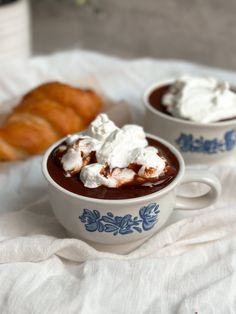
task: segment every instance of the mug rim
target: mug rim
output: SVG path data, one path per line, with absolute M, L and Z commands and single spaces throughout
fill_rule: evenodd
M 185 168 L 185 163 L 183 158 L 179 151 L 171 144 L 163 139 L 149 133 L 145 133 L 146 137 L 148 137 L 157 141 L 158 141 L 165 146 L 170 149 L 170 151 L 174 154 L 178 161 L 179 165 L 179 170 L 176 176 L 167 186 L 160 190 L 143 196 L 131 198 L 123 199 L 101 199 L 89 197 L 77 194 L 67 190 L 56 182 L 53 179 L 50 175 L 47 168 L 47 164 L 48 158 L 54 148 L 64 141 L 68 137 L 65 137 L 56 142 L 48 148 L 46 152 L 44 153 L 41 165 L 41 169 L 44 176 L 47 182 L 60 192 L 75 199 L 92 203 L 101 204 L 117 205 L 128 204 L 133 204 L 151 200 L 152 198 L 160 197 L 165 194 L 174 189 L 176 185 L 180 182 L 184 174 Z M 81 133 L 79 132 L 74 134 Z
M 229 126 L 234 125 L 236 124 L 236 118 L 225 121 L 219 122 L 207 123 L 205 124 L 191 121 L 182 119 L 172 116 L 170 116 L 156 109 L 150 104 L 149 99 L 149 98 L 153 91 L 154 91 L 168 84 L 169 84 L 173 83 L 176 79 L 174 76 L 173 78 L 169 78 L 157 81 L 145 89 L 143 96 L 143 100 L 145 107 L 153 113 L 162 117 L 163 118 L 173 122 L 190 126 L 198 127 L 202 128 L 221 127 Z

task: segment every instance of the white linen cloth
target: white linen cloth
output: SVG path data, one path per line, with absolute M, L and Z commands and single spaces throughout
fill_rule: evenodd
M 98 252 L 80 240 L 67 238 L 65 231 L 57 222 L 50 208 L 47 196 L 47 187 L 40 170 L 41 157 L 35 157 L 23 162 L 0 164 L 0 313 L 20 314 L 69 313 L 149 313 L 167 314 L 172 313 L 187 314 L 236 313 L 236 206 L 235 197 L 236 169 L 234 161 L 226 165 L 216 165 L 209 167 L 221 180 L 223 187 L 222 196 L 216 204 L 206 209 L 195 211 L 175 211 L 165 228 L 136 250 L 124 256 Z M 131 105 L 134 122 L 141 122 L 144 110 L 141 103 L 141 96 L 145 87 L 157 80 L 184 73 L 207 74 L 226 79 L 235 84 L 236 74 L 182 62 L 146 59 L 126 61 L 89 52 L 73 51 L 45 57 L 32 58 L 29 62 L 7 65 L 1 68 L 0 83 L 0 102 L 17 97 L 41 82 L 58 79 L 72 84 L 93 87 L 114 101 L 124 100 Z M 0 107 L 4 112 L 8 109 Z

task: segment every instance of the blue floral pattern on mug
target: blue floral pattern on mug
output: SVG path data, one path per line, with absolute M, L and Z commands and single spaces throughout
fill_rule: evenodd
M 158 220 L 159 209 L 159 205 L 155 203 L 151 203 L 146 206 L 141 207 L 139 211 L 139 217 L 135 216 L 134 218 L 130 213 L 124 216 L 114 216 L 112 212 L 107 212 L 107 216 L 101 216 L 100 212 L 97 210 L 84 209 L 82 214 L 79 218 L 81 222 L 85 224 L 85 229 L 90 232 L 96 232 L 94 231 L 102 232 L 106 232 L 113 233 L 114 236 L 118 234 L 123 235 L 129 234 L 135 232 L 141 233 L 143 231 L 148 231 L 154 227 Z
M 211 139 L 206 139 L 202 136 L 195 138 L 192 134 L 188 134 L 182 133 L 180 135 L 176 140 L 175 142 L 178 144 L 180 151 L 185 152 L 203 153 L 206 154 L 216 154 L 220 152 L 224 152 L 233 150 L 235 148 L 236 144 L 236 129 L 232 129 L 232 130 L 226 132 L 224 135 L 223 139 L 219 139 L 215 138 L 210 140 Z

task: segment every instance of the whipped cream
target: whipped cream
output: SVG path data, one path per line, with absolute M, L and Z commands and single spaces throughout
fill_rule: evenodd
M 166 161 L 158 155 L 158 149 L 148 145 L 143 128 L 136 125 L 129 125 L 119 128 L 110 120 L 106 114 L 100 114 L 91 124 L 87 131 L 82 134 L 73 135 L 72 138 L 68 137 L 65 144 L 61 145 L 58 149 L 58 154 L 62 167 L 68 177 L 79 172 L 80 179 L 86 187 L 95 188 L 103 185 L 109 187 L 116 188 L 128 183 L 136 179 L 144 183 L 152 178 L 158 178 L 164 172 L 166 165 Z
M 187 119 L 191 121 L 205 124 L 206 123 L 216 122 L 220 120 L 236 117 L 236 93 L 232 92 L 228 83 L 226 82 L 220 82 L 213 78 L 203 78 L 187 76 L 183 76 L 174 82 L 167 93 L 162 97 L 162 103 L 173 116 L 184 119 Z
M 122 128 L 114 130 L 104 142 L 101 147 L 96 154 L 98 163 L 103 164 L 107 164 L 112 169 L 116 167 L 123 168 L 128 166 L 132 162 L 131 158 L 132 152 L 135 148 L 144 147 L 148 145 L 145 135 L 144 131 L 143 131 L 142 127 L 135 125 L 127 125 Z
M 106 114 L 99 114 L 95 120 L 91 122 L 91 123 L 87 131 L 87 135 L 100 141 L 104 141 L 112 132 L 118 129 L 114 122 L 110 120 Z

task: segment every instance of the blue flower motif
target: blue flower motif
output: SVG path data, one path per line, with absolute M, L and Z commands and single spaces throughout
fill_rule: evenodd
M 95 210 L 84 209 L 84 210 L 83 214 L 78 218 L 82 221 L 81 222 L 85 223 L 85 227 L 87 231 L 93 232 L 99 230 L 97 231 L 102 232 L 104 229 L 104 227 L 100 220 L 100 215 L 99 211 Z
M 96 232 L 94 231 L 113 233 L 115 236 L 119 234 L 124 235 L 136 232 L 140 233 L 144 230 L 145 231 L 149 230 L 156 224 L 159 211 L 159 207 L 156 203 L 152 203 L 148 205 L 143 207 L 139 211 L 139 217 L 133 217 L 132 215 L 128 214 L 124 216 L 114 216 L 111 212 L 107 212 L 107 215 L 101 217 L 99 211 L 95 210 L 84 209 L 83 214 L 79 218 L 85 225 L 86 230 L 90 232 Z
M 226 151 L 230 151 L 235 147 L 236 143 L 236 130 L 231 130 L 227 132 L 226 132 L 224 136 L 225 141 Z
M 102 222 L 103 220 L 106 224 L 104 225 L 106 233 L 107 232 L 113 232 L 114 235 L 121 234 L 126 234 L 131 233 L 133 232 L 132 228 L 137 231 L 140 232 L 141 232 L 140 228 L 135 228 L 135 226 L 138 226 L 140 222 L 137 217 L 132 218 L 132 216 L 130 214 L 126 215 L 123 217 L 119 216 L 115 216 L 111 213 L 107 213 L 107 216 L 102 216 Z
M 141 208 L 139 212 L 139 214 L 143 221 L 142 224 L 143 229 L 146 230 L 150 230 L 156 223 L 158 219 L 158 215 L 160 211 L 159 209 L 159 205 L 155 203 L 152 203 L 148 205 Z
M 230 151 L 234 149 L 236 145 L 236 129 L 232 129 L 232 130 L 227 131 L 224 135 L 223 139 L 219 139 L 215 138 L 211 139 L 205 139 L 205 138 L 201 136 L 197 138 L 193 138 L 195 137 L 191 134 L 189 134 L 181 133 L 180 135 L 175 141 L 178 145 L 180 150 L 183 152 L 191 152 L 208 154 L 210 155 L 220 153 L 218 152 Z
M 119 233 L 122 234 L 126 234 L 131 233 L 133 232 L 132 227 L 133 227 L 139 224 L 140 223 L 135 220 L 133 220 L 131 215 L 129 214 L 125 216 L 121 219 L 121 220 L 119 224 Z

